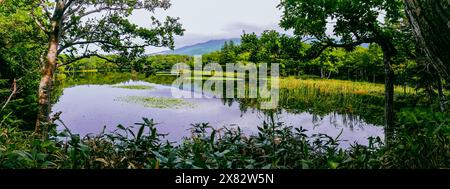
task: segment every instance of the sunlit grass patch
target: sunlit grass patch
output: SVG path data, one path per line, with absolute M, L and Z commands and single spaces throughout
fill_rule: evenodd
M 119 86 L 112 86 L 115 88 L 127 89 L 138 90 L 151 90 L 155 88 L 153 86 L 143 85 L 121 85 Z
M 370 94 L 374 95 L 383 96 L 385 87 L 384 84 L 377 84 L 365 82 L 358 82 L 341 80 L 325 79 L 298 79 L 291 77 L 281 79 L 280 86 L 283 89 L 290 89 L 290 90 L 302 88 L 317 90 L 321 93 L 330 94 L 344 94 L 363 95 Z M 395 91 L 398 95 L 404 93 L 404 89 L 400 86 L 396 86 Z M 406 87 L 406 94 L 413 94 L 415 90 L 410 87 Z
M 182 99 L 169 98 L 163 97 L 155 97 L 135 96 L 128 96 L 124 97 L 121 97 L 117 98 L 117 100 L 129 103 L 139 104 L 144 106 L 145 107 L 149 108 L 168 109 L 177 109 L 188 108 L 192 108 L 196 107 L 196 105 L 192 103 L 186 101 Z

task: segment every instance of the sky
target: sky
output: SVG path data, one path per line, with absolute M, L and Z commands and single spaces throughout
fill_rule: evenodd
M 130 20 L 141 26 L 148 27 L 150 26 L 149 16 L 154 16 L 158 18 L 165 18 L 165 16 L 179 17 L 184 29 L 186 30 L 184 36 L 177 37 L 175 41 L 176 48 L 208 41 L 216 39 L 220 39 L 239 38 L 243 31 L 247 33 L 255 32 L 259 34 L 265 30 L 276 30 L 282 33 L 289 33 L 284 31 L 278 26 L 282 13 L 277 6 L 281 0 L 171 0 L 172 7 L 165 11 L 158 10 L 153 13 L 142 11 L 136 12 L 131 16 Z M 151 53 L 166 50 L 161 48 L 149 47 L 146 53 Z

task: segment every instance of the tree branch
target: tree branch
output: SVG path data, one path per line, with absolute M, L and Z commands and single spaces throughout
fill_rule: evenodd
M 86 54 L 70 60 L 68 61 L 58 65 L 58 67 L 63 66 L 65 66 L 73 63 L 80 60 L 87 58 L 93 57 L 97 57 L 101 59 L 105 60 L 112 63 L 118 63 L 118 62 L 111 59 L 105 57 L 96 53 L 92 53 L 90 54 Z
M 14 79 L 13 81 L 12 88 L 12 92 L 8 98 L 5 103 L 2 107 L 1 110 L 3 110 L 11 100 L 13 96 L 17 93 L 17 83 L 16 81 L 18 80 Z
M 307 59 L 314 59 L 320 56 L 326 49 L 330 47 L 341 48 L 351 48 L 360 45 L 364 43 L 372 43 L 376 42 L 376 39 L 374 38 L 363 38 L 365 39 L 360 39 L 351 43 L 343 43 L 341 44 L 335 43 L 330 40 L 321 43 L 325 43 L 317 46 L 318 50 L 308 54 L 307 57 L 308 55 Z M 312 48 L 314 48 L 313 46 Z
M 49 33 L 41 21 L 39 20 L 38 19 L 35 15 L 34 8 L 32 8 L 32 10 L 30 14 L 32 18 L 41 30 L 47 34 Z
M 52 15 L 50 11 L 49 11 L 47 6 L 45 5 L 45 1 L 43 0 L 41 0 L 41 2 L 39 6 L 42 7 L 45 12 L 46 15 L 48 19 L 51 19 L 52 16 L 50 15 Z
M 114 44 L 108 41 L 102 40 L 94 40 L 90 41 L 81 41 L 69 43 L 63 46 L 58 50 L 58 54 L 62 53 L 65 49 L 78 45 L 91 44 L 98 43 L 104 45 L 108 45 L 113 47 L 130 49 L 137 48 L 143 48 L 149 46 L 160 47 L 164 47 L 161 45 L 153 45 L 149 44 L 137 45 L 128 45 L 130 46 L 124 45 Z

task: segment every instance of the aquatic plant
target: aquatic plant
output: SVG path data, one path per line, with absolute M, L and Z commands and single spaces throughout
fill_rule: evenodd
M 117 98 L 117 100 L 129 103 L 132 103 L 142 105 L 149 108 L 168 109 L 174 109 L 191 108 L 195 108 L 196 106 L 194 103 L 188 102 L 183 99 L 172 98 L 162 97 L 155 97 L 135 96 L 128 96 L 124 97 L 121 97 Z

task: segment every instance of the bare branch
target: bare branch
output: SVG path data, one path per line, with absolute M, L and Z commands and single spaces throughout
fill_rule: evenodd
M 11 100 L 13 96 L 17 93 L 17 81 L 15 78 L 13 81 L 12 88 L 12 92 L 8 98 L 5 103 L 2 107 L 1 110 L 3 110 Z
M 97 9 L 92 10 L 79 15 L 80 17 L 84 17 L 95 13 L 100 13 L 100 12 L 108 10 L 109 11 L 126 10 L 130 9 L 129 8 L 121 7 L 111 7 L 105 6 L 107 7 L 101 7 Z
M 65 5 L 65 7 L 70 7 L 75 0 L 68 0 L 68 1 Z
M 41 0 L 41 4 L 39 6 L 45 11 L 45 15 L 46 15 L 48 19 L 51 19 L 52 16 L 50 15 L 52 15 L 50 11 L 49 11 L 47 6 L 45 5 L 45 1 L 43 0 Z
M 78 11 L 82 8 L 83 4 L 80 3 L 79 5 L 74 8 L 73 8 L 70 6 L 69 10 L 65 13 L 64 18 L 66 18 L 72 15 Z
M 135 45 L 128 45 L 130 46 L 124 45 L 114 44 L 108 41 L 102 40 L 93 40 L 91 41 L 81 41 L 70 43 L 67 44 L 63 46 L 58 50 L 58 54 L 62 53 L 62 52 L 68 48 L 78 45 L 91 44 L 99 43 L 99 44 L 112 46 L 113 47 L 124 48 L 128 49 L 139 48 L 143 48 L 149 46 L 160 47 L 164 47 L 161 45 L 153 45 L 149 44 Z

